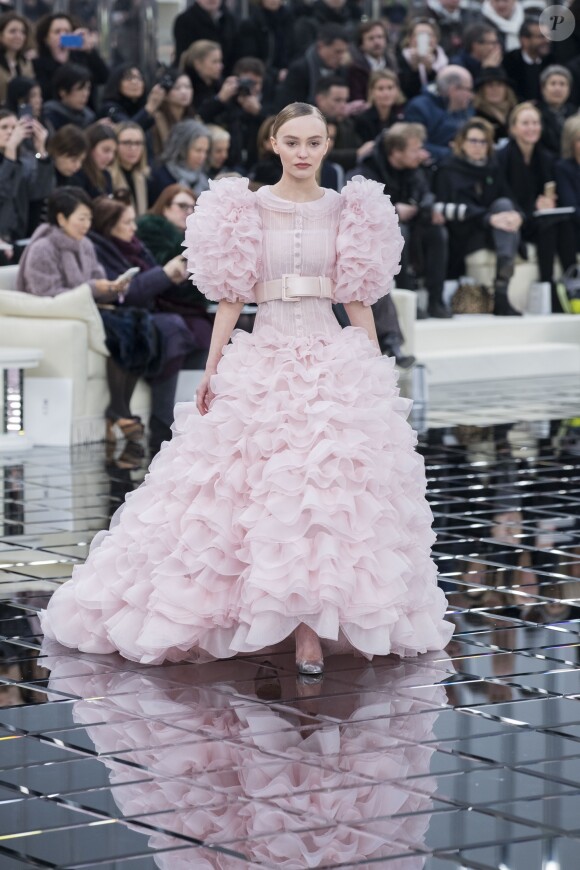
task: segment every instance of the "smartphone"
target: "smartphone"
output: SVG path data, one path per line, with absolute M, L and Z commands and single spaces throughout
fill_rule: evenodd
M 83 34 L 70 34 L 62 34 L 60 37 L 60 47 L 64 48 L 75 49 L 82 49 L 84 43 Z
M 551 198 L 555 196 L 556 192 L 556 181 L 549 181 L 545 183 L 543 192 L 545 197 Z
M 418 33 L 416 38 L 417 54 L 421 57 L 428 57 L 430 50 L 431 38 L 429 33 L 423 31 Z
M 115 279 L 116 282 L 130 280 L 141 271 L 139 267 L 131 267 L 124 272 Z
M 21 104 L 18 109 L 18 119 L 27 118 L 33 119 L 33 112 L 32 108 L 30 104 Z

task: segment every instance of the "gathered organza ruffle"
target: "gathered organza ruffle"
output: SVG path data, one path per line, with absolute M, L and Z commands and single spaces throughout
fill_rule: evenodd
M 405 419 L 411 403 L 398 395 L 393 361 L 381 355 L 363 330 L 350 327 L 335 335 L 284 336 L 266 325 L 252 335 L 237 331 L 211 382 L 215 397 L 208 415 L 202 418 L 192 403 L 176 406 L 175 435 L 156 457 L 142 486 L 129 495 L 107 531 L 96 536 L 87 563 L 76 568 L 72 579 L 56 591 L 41 619 L 45 633 L 63 644 L 88 652 L 106 653 L 118 650 L 127 658 L 147 663 L 194 658 L 201 660 L 254 652 L 284 640 L 304 621 L 326 641 L 328 650 L 354 648 L 369 657 L 395 652 L 405 656 L 445 647 L 454 628 L 442 620 L 447 606 L 430 556 L 432 516 L 426 500 L 423 459 L 414 449 L 417 438 Z
M 336 246 L 337 256 L 336 260 L 334 301 L 341 303 L 359 301 L 368 306 L 373 304 L 391 289 L 394 276 L 400 272 L 400 258 L 404 243 L 395 209 L 389 196 L 384 193 L 385 185 L 361 176 L 356 176 L 346 184 L 341 194 L 343 200 Z

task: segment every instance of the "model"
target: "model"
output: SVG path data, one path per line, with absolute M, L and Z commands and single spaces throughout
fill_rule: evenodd
M 445 647 L 454 628 L 443 620 L 447 604 L 430 557 L 432 515 L 426 500 L 423 458 L 415 451 L 416 436 L 406 421 L 411 402 L 399 397 L 393 360 L 380 354 L 370 305 L 389 290 L 399 262 L 402 240 L 394 208 L 379 183 L 356 178 L 340 193 L 318 187 L 315 175 L 329 146 L 325 119 L 315 107 L 295 102 L 278 113 L 271 141 L 282 162 L 283 176 L 276 185 L 249 192 L 247 179 L 224 178 L 200 196 L 186 232 L 187 257 L 194 282 L 209 300 L 219 301 L 206 371 L 194 403 L 177 405 L 174 435 L 152 462 L 148 476 L 115 514 L 109 531 L 97 534 L 87 560 L 53 596 L 41 617 L 45 634 L 67 646 L 94 653 L 118 651 L 127 658 L 145 663 L 191 659 L 199 661 L 256 653 L 295 635 L 297 669 L 310 675 L 323 672 L 323 651 L 354 649 L 369 658 L 393 652 L 405 656 Z M 253 334 L 233 330 L 244 302 L 259 302 Z M 352 326 L 341 329 L 332 311 L 332 301 L 344 303 Z

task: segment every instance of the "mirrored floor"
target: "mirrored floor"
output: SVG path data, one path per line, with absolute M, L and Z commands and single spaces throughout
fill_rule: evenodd
M 0 868 L 105 868 L 109 870 L 382 867 L 392 870 L 578 870 L 580 856 L 580 381 L 563 378 L 432 389 L 429 404 L 414 409 L 438 537 L 434 553 L 456 631 L 447 650 L 414 659 L 333 657 L 321 685 L 297 682 L 291 652 L 222 662 L 143 667 L 114 656 L 81 655 L 42 641 L 36 612 L 86 555 L 91 539 L 145 474 L 146 459 L 137 452 L 94 445 L 73 450 L 35 449 L 20 456 L 0 455 Z

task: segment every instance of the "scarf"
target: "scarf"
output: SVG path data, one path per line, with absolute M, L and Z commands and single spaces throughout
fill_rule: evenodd
M 461 9 L 458 8 L 453 11 L 449 11 L 442 6 L 440 0 L 427 0 L 427 4 L 428 8 L 443 19 L 445 23 L 461 23 Z
M 110 237 L 109 241 L 116 247 L 124 259 L 132 266 L 136 266 L 140 268 L 142 272 L 150 271 L 151 265 L 146 256 L 145 249 L 141 241 L 135 235 L 129 243 L 115 237 Z
M 165 165 L 176 181 L 178 183 L 188 187 L 197 194 L 201 193 L 208 188 L 207 178 L 205 174 L 202 170 L 193 170 L 183 165 L 169 160 Z
M 515 4 L 513 15 L 510 19 L 505 19 L 496 13 L 491 4 L 490 0 L 484 0 L 481 9 L 481 14 L 493 24 L 505 38 L 505 52 L 520 48 L 519 31 L 524 21 L 525 15 L 519 3 Z

